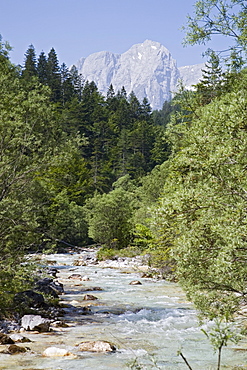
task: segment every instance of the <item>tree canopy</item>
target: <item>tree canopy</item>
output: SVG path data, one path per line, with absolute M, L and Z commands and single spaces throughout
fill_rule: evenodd
M 194 6 L 194 14 L 188 16 L 187 25 L 183 29 L 187 32 L 183 43 L 192 45 L 199 44 L 205 44 L 212 39 L 215 35 L 224 37 L 229 39 L 229 47 L 225 50 L 219 50 L 220 54 L 229 62 L 229 59 L 233 67 L 241 67 L 241 65 L 246 63 L 247 29 L 247 4 L 246 0 L 198 0 Z

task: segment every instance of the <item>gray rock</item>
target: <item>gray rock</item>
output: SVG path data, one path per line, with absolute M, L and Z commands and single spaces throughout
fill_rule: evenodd
M 79 348 L 81 351 L 100 352 L 112 352 L 116 351 L 116 347 L 111 343 L 107 341 L 87 341 L 79 344 Z
M 63 293 L 64 291 L 63 286 L 64 285 L 50 278 L 45 278 L 36 282 L 35 287 L 35 289 L 42 293 L 53 296 L 54 298 L 58 298 L 58 295 Z
M 92 300 L 97 300 L 98 298 L 96 296 L 88 294 L 86 294 L 83 298 L 83 300 L 87 300 L 85 301 Z
M 111 83 L 113 85 L 115 92 L 120 91 L 124 85 L 127 95 L 133 91 L 141 103 L 145 96 L 150 103 L 153 109 L 161 109 L 164 102 L 171 99 L 173 93 L 176 91 L 178 82 L 180 78 L 185 79 L 186 86 L 190 83 L 196 84 L 201 76 L 201 74 L 195 73 L 195 70 L 200 72 L 202 65 L 199 67 L 178 69 L 175 61 L 166 47 L 157 42 L 146 40 L 145 42 L 133 45 L 131 48 L 121 55 L 103 51 L 89 55 L 87 58 L 81 58 L 76 65 L 79 71 L 86 80 L 95 82 L 100 92 L 106 95 L 108 89 Z
M 3 333 L 0 333 L 0 343 L 1 345 L 10 344 L 14 344 L 14 340 L 12 339 L 7 335 Z
M 49 347 L 44 350 L 43 355 L 45 357 L 60 357 L 69 356 L 72 354 L 66 349 L 64 349 L 56 347 Z
M 11 334 L 10 337 L 14 342 L 24 343 L 28 342 L 32 342 L 31 341 L 30 339 L 19 334 L 15 333 L 16 334 Z
M 136 280 L 134 281 L 132 281 L 128 284 L 131 285 L 142 285 L 142 283 L 140 281 Z
M 14 295 L 14 302 L 19 305 L 23 305 L 25 307 L 42 307 L 44 304 L 45 303 L 43 295 L 36 292 L 32 290 L 25 290 L 27 291 L 20 292 Z
M 7 349 L 2 353 L 11 354 L 11 355 L 16 354 L 28 352 L 26 351 L 31 349 L 24 347 L 22 347 L 18 346 L 14 344 L 10 344 Z
M 25 330 L 29 331 L 29 330 L 33 331 L 33 330 L 41 332 L 45 332 L 49 331 L 50 325 L 50 320 L 43 318 L 39 315 L 24 315 L 21 320 L 21 325 Z

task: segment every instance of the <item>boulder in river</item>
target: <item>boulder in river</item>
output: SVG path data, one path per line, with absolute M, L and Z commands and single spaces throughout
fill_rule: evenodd
M 28 331 L 29 330 L 36 330 L 40 332 L 45 332 L 49 331 L 50 325 L 50 320 L 43 318 L 39 315 L 24 315 L 21 320 L 21 324 L 24 329 Z
M 98 298 L 96 296 L 88 294 L 86 294 L 83 298 L 83 300 L 87 300 L 85 301 L 92 300 L 97 300 Z
M 80 343 L 79 346 L 80 351 L 101 352 L 112 352 L 116 351 L 116 347 L 111 343 L 107 341 L 102 341 L 98 340 L 100 341 L 88 341 Z
M 82 280 L 82 275 L 81 274 L 77 274 L 75 273 L 71 275 L 67 278 L 70 279 L 74 279 L 72 280 L 77 279 L 75 280 L 79 279 L 77 280 Z
M 58 295 L 64 293 L 63 284 L 57 282 L 50 278 L 43 278 L 45 279 L 38 280 L 35 285 L 35 289 L 42 293 L 53 296 L 54 298 L 58 298 Z
M 26 351 L 31 349 L 28 348 L 24 348 L 26 347 L 17 346 L 16 344 L 10 344 L 8 347 L 3 353 L 9 354 L 13 355 L 11 354 L 16 354 L 28 352 Z
M 75 266 L 86 266 L 87 264 L 84 260 L 78 259 L 74 261 L 73 264 Z
M 32 341 L 28 338 L 21 335 L 17 333 L 13 333 L 15 334 L 11 334 L 10 337 L 14 342 L 24 343 L 26 342 L 30 342 Z
M 0 333 L 0 343 L 1 345 L 10 344 L 14 344 L 14 340 L 10 338 L 11 337 L 3 333 Z
M 142 285 L 142 283 L 140 281 L 136 280 L 132 281 L 128 284 L 131 285 Z
M 45 357 L 60 357 L 69 356 L 73 354 L 66 349 L 64 349 L 56 347 L 49 347 L 44 350 L 43 355 Z
M 43 295 L 36 292 L 32 290 L 25 290 L 27 291 L 20 292 L 14 295 L 14 302 L 19 305 L 22 305 L 26 307 L 41 307 L 45 305 L 45 303 Z

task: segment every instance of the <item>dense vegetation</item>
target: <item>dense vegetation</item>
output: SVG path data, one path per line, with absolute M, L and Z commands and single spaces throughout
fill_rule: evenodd
M 125 176 L 137 184 L 143 176 L 168 157 L 168 147 L 163 138 L 164 125 L 155 122 L 151 114 L 151 109 L 146 98 L 141 104 L 132 92 L 128 98 L 124 89 L 115 93 L 111 85 L 106 98 L 102 96 L 93 82 L 84 81 L 74 66 L 69 70 L 63 63 L 60 67 L 54 48 L 49 52 L 48 57 L 42 52 L 37 61 L 34 47 L 31 45 L 26 52 L 24 66 L 14 66 L 9 59 L 9 46 L 1 40 L 0 49 L 0 113 L 1 117 L 0 170 L 1 182 L 0 186 L 1 272 L 1 307 L 8 306 L 15 292 L 25 287 L 29 282 L 24 272 L 27 265 L 22 263 L 27 252 L 38 251 L 86 245 L 95 242 L 111 244 L 114 238 L 117 248 L 125 247 L 132 239 L 132 227 L 129 219 L 133 212 L 129 202 L 130 196 L 122 186 L 115 190 L 113 183 Z M 99 215 L 106 217 L 112 224 L 108 233 L 96 227 L 101 236 L 96 235 L 91 224 L 86 222 L 96 215 L 91 216 L 90 202 L 100 209 Z M 106 198 L 107 210 L 102 197 Z M 101 221 L 103 229 L 105 221 Z
M 246 283 L 246 223 L 247 185 L 246 181 L 247 115 L 247 72 L 244 68 L 246 47 L 246 1 L 207 1 L 197 1 L 195 18 L 190 17 L 188 23 L 187 43 L 203 42 L 218 30 L 222 35 L 234 36 L 234 43 L 227 58 L 228 70 L 223 72 L 220 65 L 222 56 L 208 51 L 208 63 L 202 80 L 193 91 L 180 90 L 171 103 L 165 102 L 162 111 L 152 112 L 147 99 L 140 103 L 133 93 L 127 96 L 124 88 L 116 93 L 110 85 L 106 98 L 102 96 L 93 82 L 84 81 L 74 66 L 69 70 L 64 63 L 60 66 L 54 48 L 47 56 L 42 52 L 37 60 L 33 45 L 26 51 L 24 67 L 16 67 L 9 61 L 8 45 L 1 41 L 0 54 L 0 179 L 0 263 L 0 305 L 9 309 L 13 295 L 28 284 L 28 266 L 24 261 L 28 252 L 79 246 L 96 243 L 102 246 L 101 257 L 124 252 L 148 254 L 152 265 L 161 268 L 165 276 L 173 275 L 183 286 L 190 297 L 205 317 L 230 319 L 246 301 L 247 292 Z M 233 35 L 227 33 L 227 26 L 234 31 Z M 200 22 L 208 27 L 201 29 Z M 239 11 L 235 17 L 234 6 Z

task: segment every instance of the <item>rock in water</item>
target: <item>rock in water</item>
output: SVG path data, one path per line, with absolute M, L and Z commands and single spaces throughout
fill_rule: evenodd
M 112 352 L 116 351 L 116 347 L 111 343 L 107 341 L 87 341 L 79 344 L 79 348 L 81 351 L 100 352 Z
M 68 350 L 55 347 L 49 347 L 43 352 L 43 356 L 48 357 L 61 357 L 68 356 L 72 355 Z
M 49 331 L 50 325 L 50 320 L 43 318 L 39 315 L 26 315 L 22 317 L 21 322 L 22 327 L 26 330 L 36 330 L 40 332 L 45 332 Z
M 28 338 L 16 333 L 17 334 L 11 334 L 10 337 L 14 342 L 24 343 L 26 342 L 30 342 L 32 341 Z
M 27 348 L 21 347 L 14 344 L 10 344 L 12 345 L 9 345 L 6 351 L 5 352 L 5 353 L 10 354 L 16 354 L 23 353 L 27 352 Z
M 92 300 L 97 300 L 98 298 L 96 296 L 88 294 L 86 294 L 83 298 L 83 300 L 87 300 L 85 301 Z
M 142 285 L 142 283 L 140 281 L 136 280 L 132 281 L 128 284 L 131 285 Z
M 3 333 L 0 333 L 0 345 L 10 344 L 14 344 L 14 340 L 12 339 L 7 335 Z

